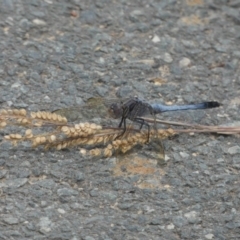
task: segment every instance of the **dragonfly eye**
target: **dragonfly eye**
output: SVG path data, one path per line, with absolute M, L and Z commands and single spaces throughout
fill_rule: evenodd
M 114 118 L 120 118 L 122 115 L 123 111 L 122 107 L 120 107 L 116 104 L 112 104 L 109 109 L 109 111 L 110 115 Z

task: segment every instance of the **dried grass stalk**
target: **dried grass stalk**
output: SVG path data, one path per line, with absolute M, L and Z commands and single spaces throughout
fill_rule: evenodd
M 93 147 L 100 146 L 89 151 L 86 149 L 82 149 L 81 152 L 88 153 L 94 156 L 101 156 L 110 157 L 116 152 L 120 152 L 125 153 L 134 147 L 139 144 L 142 145 L 147 143 L 148 139 L 148 131 L 139 131 L 135 129 L 129 129 L 123 136 L 119 137 L 124 129 L 105 127 L 88 122 L 72 125 L 67 123 L 67 119 L 57 114 L 43 111 L 29 113 L 23 109 L 14 109 L 4 110 L 0 110 L 0 129 L 11 125 L 18 126 L 23 126 L 29 128 L 25 131 L 25 135 L 13 134 L 6 135 L 4 138 L 15 145 L 22 141 L 30 141 L 33 147 L 42 146 L 47 149 L 52 148 L 59 150 L 66 148 L 77 146 Z M 154 138 L 164 139 L 175 134 L 184 133 L 207 133 L 230 134 L 240 134 L 240 127 L 214 126 L 207 126 L 177 122 L 163 121 L 157 120 L 156 122 L 170 126 L 176 126 L 181 128 L 158 129 L 157 131 L 153 130 L 150 131 L 150 140 Z M 38 128 L 44 132 L 38 133 L 34 133 L 34 129 Z M 154 122 L 154 120 L 145 118 L 144 120 L 150 122 Z M 45 128 L 50 126 L 54 130 L 50 130 Z

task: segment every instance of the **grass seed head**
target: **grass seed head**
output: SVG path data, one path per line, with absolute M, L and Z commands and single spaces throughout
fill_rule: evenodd
M 57 116 L 57 120 L 60 122 L 62 122 L 64 118 L 62 116 L 58 115 Z
M 76 130 L 80 130 L 81 129 L 79 124 L 75 124 L 74 127 Z
M 102 129 L 102 126 L 100 125 L 94 124 L 96 123 L 91 123 L 90 126 L 90 128 L 94 130 L 98 130 Z
M 25 124 L 29 123 L 28 119 L 27 118 L 19 117 L 18 119 L 17 117 L 17 122 L 21 124 Z
M 42 119 L 45 119 L 43 120 L 47 119 L 48 115 L 46 111 L 45 113 L 44 111 L 40 114 L 42 115 Z
M 7 124 L 4 120 L 3 122 L 0 122 L 0 128 L 3 128 L 7 126 Z
M 12 109 L 8 109 L 7 112 L 8 115 L 12 115 L 13 114 L 13 110 Z
M 174 130 L 170 128 L 166 130 L 162 129 L 159 129 L 158 132 L 158 137 L 161 138 L 166 138 L 175 134 Z
M 57 115 L 58 116 L 57 114 L 53 113 L 52 116 L 52 120 L 56 121 L 58 119 Z
M 32 129 L 28 129 L 25 131 L 25 135 L 32 135 Z
M 95 149 L 93 149 L 89 151 L 89 154 L 92 156 L 97 156 L 101 155 L 101 149 L 97 148 Z
M 28 124 L 29 123 L 28 119 L 24 118 L 23 118 L 21 122 L 23 123 L 21 124 Z
M 114 140 L 112 143 L 112 144 L 115 149 L 119 148 L 119 147 L 122 143 L 122 141 L 120 140 Z
M 13 112 L 10 112 L 14 115 L 26 116 L 27 113 L 25 109 L 12 109 L 11 111 Z M 9 110 L 8 112 L 10 113 Z
M 68 136 L 71 132 L 69 127 L 65 126 L 64 125 L 61 129 L 61 130 L 64 134 Z
M 70 133 L 73 133 L 73 135 L 76 131 L 77 130 L 73 127 L 70 128 Z
M 3 109 L 0 111 L 0 115 L 7 115 L 8 113 L 8 111 L 4 109 Z
M 32 138 L 33 137 L 32 130 L 31 129 L 27 129 L 25 132 L 25 136 L 28 138 Z
M 37 145 L 41 143 L 41 138 L 40 137 L 36 137 L 34 141 Z
M 101 143 L 105 140 L 104 139 L 101 135 L 100 137 L 96 137 L 97 141 L 96 139 L 96 143 Z
M 62 144 L 58 144 L 56 147 L 57 150 L 61 150 L 62 148 Z
M 41 112 L 37 112 L 36 114 L 37 118 L 41 119 L 42 117 L 42 113 Z
M 41 138 L 40 136 L 40 141 L 41 143 L 45 143 L 47 141 L 46 138 L 47 137 L 42 136 Z
M 37 127 L 41 127 L 43 125 L 42 121 L 36 121 L 35 123 L 34 121 L 34 126 Z
M 87 143 L 89 145 L 94 145 L 96 142 L 94 138 L 92 138 L 88 140 Z
M 86 122 L 85 124 L 84 122 L 84 128 L 89 128 L 90 127 L 90 123 Z
M 129 146 L 124 145 L 119 149 L 123 152 L 121 153 L 125 153 L 133 147 L 134 146 L 127 145 Z
M 31 112 L 30 115 L 34 120 L 37 116 L 36 112 Z
M 111 157 L 113 153 L 112 149 L 106 148 L 105 148 L 103 153 L 104 157 Z
M 106 148 L 110 150 L 114 149 L 113 148 L 112 144 L 108 144 L 108 146 Z
M 23 137 L 19 134 L 10 134 L 10 136 L 14 139 L 21 139 Z
M 49 141 L 52 142 L 56 141 L 57 138 L 56 135 L 52 135 L 49 137 Z
M 17 109 L 13 109 L 12 111 L 14 115 L 19 115 L 19 110 Z
M 27 114 L 26 110 L 24 109 L 20 109 L 19 115 L 20 114 L 22 116 L 26 116 Z

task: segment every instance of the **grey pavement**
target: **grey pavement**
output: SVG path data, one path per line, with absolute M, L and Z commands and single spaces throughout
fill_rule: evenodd
M 145 98 L 164 103 L 180 104 L 205 101 L 218 101 L 222 104 L 221 108 L 185 113 L 172 113 L 160 115 L 161 119 L 188 120 L 204 124 L 237 124 L 239 120 L 240 90 L 240 0 L 161 0 L 114 1 L 110 0 L 89 1 L 85 0 L 22 0 L 0 0 L 0 108 L 25 108 L 31 111 L 45 109 L 49 110 L 81 104 L 92 96 L 124 96 L 135 93 Z M 166 164 L 160 168 L 152 158 L 144 156 L 144 149 L 139 148 L 123 156 L 95 159 L 82 156 L 76 148 L 63 151 L 34 149 L 24 144 L 14 147 L 2 140 L 0 147 L 0 240 L 25 239 L 73 240 L 148 239 L 165 239 L 172 240 L 185 239 L 206 240 L 217 239 L 221 240 L 240 239 L 240 150 L 238 137 L 208 134 L 180 135 L 164 140 L 166 156 Z M 0 132 L 1 139 L 10 129 L 5 129 Z

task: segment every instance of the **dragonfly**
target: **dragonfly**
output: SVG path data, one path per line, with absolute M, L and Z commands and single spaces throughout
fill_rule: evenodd
M 118 129 L 123 127 L 123 136 L 127 129 L 127 125 L 126 123 L 127 119 L 135 123 L 138 123 L 140 127 L 139 126 L 140 131 L 144 125 L 149 129 L 150 128 L 149 124 L 145 121 L 143 117 L 151 115 L 156 120 L 156 115 L 165 112 L 191 110 L 206 109 L 219 107 L 221 105 L 215 101 L 210 101 L 199 103 L 194 104 L 178 105 L 167 105 L 156 103 L 150 103 L 143 99 L 135 96 L 136 97 L 131 97 L 122 99 L 118 99 L 114 98 L 110 99 L 106 99 L 99 97 L 95 97 L 89 98 L 85 105 L 81 106 L 71 107 L 58 109 L 53 112 L 58 114 L 67 118 L 69 122 L 73 122 L 79 120 L 88 120 L 94 118 L 94 117 L 108 119 L 109 117 L 115 119 L 121 119 L 118 125 Z
M 177 111 L 189 110 L 206 109 L 219 107 L 221 105 L 215 101 L 210 101 L 193 104 L 181 105 L 165 105 L 157 103 L 150 103 L 147 101 L 138 97 L 132 97 L 121 99 L 107 99 L 95 97 L 89 99 L 85 105 L 83 106 L 72 107 L 59 109 L 54 111 L 54 112 L 67 118 L 71 123 L 77 120 L 89 120 L 89 119 L 93 120 L 94 117 L 106 119 L 112 118 L 115 119 L 119 119 L 118 127 L 123 129 L 122 133 L 117 136 L 117 138 L 125 137 L 124 136 L 128 129 L 132 128 L 132 123 L 127 127 L 127 120 L 130 120 L 131 122 L 139 125 L 139 130 L 141 130 L 144 126 L 148 128 L 148 141 L 149 143 L 150 131 L 150 126 L 148 122 L 143 118 L 150 115 L 153 119 L 154 124 L 154 128 L 157 132 L 156 119 L 156 115 L 164 112 Z M 164 149 L 160 140 L 159 141 L 159 146 L 162 150 L 164 153 Z

